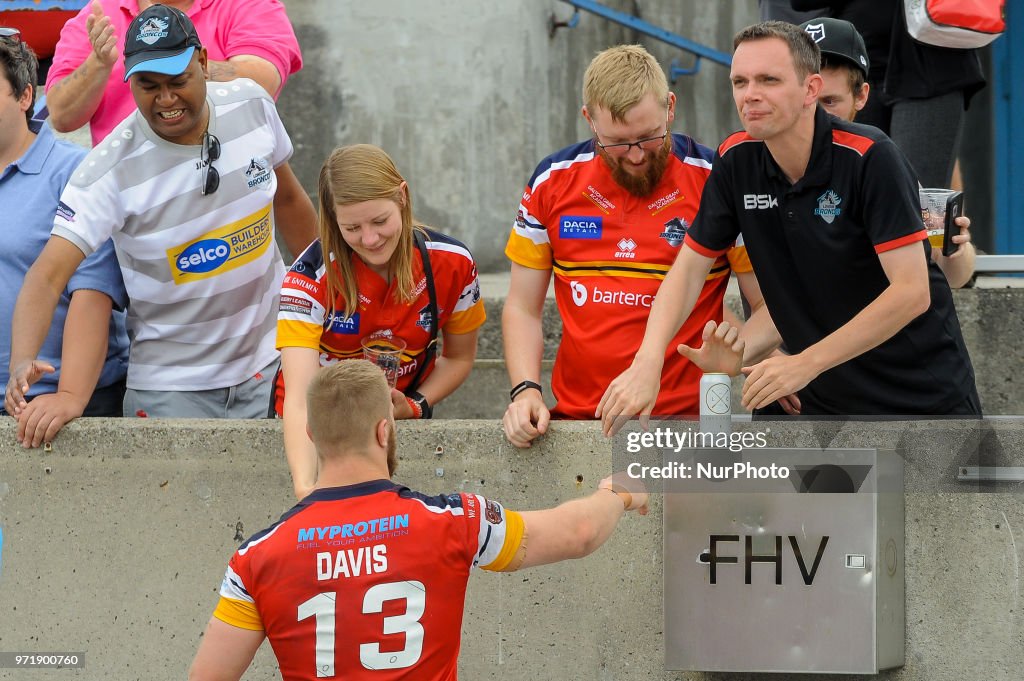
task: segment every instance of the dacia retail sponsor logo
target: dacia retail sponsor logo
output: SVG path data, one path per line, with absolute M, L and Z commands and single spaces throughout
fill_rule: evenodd
M 658 235 L 667 242 L 673 248 L 679 247 L 683 242 L 690 225 L 682 218 L 677 217 L 671 219 L 664 224 L 665 230 Z
M 260 185 L 270 181 L 272 175 L 270 165 L 266 159 L 262 157 L 253 157 L 245 173 L 247 180 L 247 186 L 251 189 L 255 189 Z
M 635 250 L 637 246 L 636 242 L 630 238 L 622 238 L 617 242 L 618 252 L 616 252 L 614 257 L 617 259 L 635 259 L 636 255 Z
M 356 312 L 350 317 L 346 317 L 343 312 L 334 312 L 331 316 L 329 330 L 333 333 L 345 335 L 353 335 L 359 333 L 360 323 L 360 313 Z
M 814 210 L 814 214 L 820 217 L 828 224 L 832 224 L 841 213 L 840 205 L 842 200 L 836 192 L 830 189 L 817 199 L 818 207 Z
M 574 304 L 580 308 L 588 303 L 650 308 L 654 299 L 654 294 L 636 293 L 632 292 L 604 290 L 595 285 L 590 289 L 578 281 L 570 281 L 570 289 Z
M 68 222 L 73 222 L 76 214 L 74 210 L 70 208 L 67 204 L 62 201 L 59 201 L 56 211 L 56 216 L 61 218 Z
M 744 210 L 762 210 L 779 207 L 777 198 L 769 194 L 744 194 L 743 197 Z
M 560 219 L 560 230 L 559 234 L 561 239 L 589 239 L 596 240 L 601 238 L 603 229 L 602 217 L 584 216 L 562 216 Z
M 196 239 L 167 250 L 166 254 L 175 285 L 177 285 L 218 275 L 255 260 L 267 251 L 268 245 L 272 242 L 273 230 L 270 215 L 270 203 L 266 207 L 238 221 L 214 230 Z

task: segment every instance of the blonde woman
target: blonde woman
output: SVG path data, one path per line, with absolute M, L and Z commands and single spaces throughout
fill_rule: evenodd
M 275 409 L 284 419 L 285 447 L 297 498 L 304 498 L 316 482 L 317 466 L 316 452 L 306 433 L 305 390 L 318 370 L 337 361 L 363 357 L 361 340 L 370 335 L 404 342 L 392 397 L 396 418 L 430 418 L 433 406 L 453 392 L 467 378 L 475 359 L 478 330 L 485 320 L 476 267 L 470 252 L 462 243 L 414 222 L 409 187 L 386 152 L 369 144 L 336 148 L 322 166 L 319 181 L 319 237 L 295 261 L 283 282 L 278 320 L 277 344 L 282 356 L 282 371 L 278 381 Z M 435 354 L 437 334 L 443 339 L 443 349 Z

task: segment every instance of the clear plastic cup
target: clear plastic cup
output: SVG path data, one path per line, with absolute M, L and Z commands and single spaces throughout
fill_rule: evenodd
M 407 348 L 407 343 L 400 338 L 378 334 L 372 334 L 361 339 L 364 358 L 378 366 L 385 374 L 388 384 L 391 388 L 395 388 L 399 377 L 402 352 Z
M 949 189 L 931 188 L 922 188 L 919 193 L 921 205 L 922 219 L 933 249 L 942 249 L 945 232 L 945 218 L 947 201 L 955 192 Z

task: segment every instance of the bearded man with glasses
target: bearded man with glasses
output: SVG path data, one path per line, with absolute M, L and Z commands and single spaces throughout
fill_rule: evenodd
M 640 45 L 610 47 L 596 56 L 584 75 L 582 114 L 594 137 L 556 152 L 542 161 L 526 186 L 505 252 L 512 262 L 510 290 L 505 302 L 502 321 L 506 363 L 513 388 L 503 422 L 507 438 L 515 446 L 526 447 L 547 429 L 550 418 L 592 419 L 609 381 L 628 366 L 641 341 L 652 302 L 665 275 L 678 254 L 687 229 L 696 213 L 714 152 L 685 135 L 672 132 L 676 99 L 658 62 Z M 690 415 L 698 413 L 698 387 L 701 371 L 690 359 L 696 359 L 708 370 L 735 372 L 738 367 L 716 365 L 717 358 L 697 350 L 707 321 L 722 322 L 723 299 L 730 272 L 735 271 L 755 311 L 761 309 L 761 296 L 742 245 L 722 255 L 708 274 L 693 313 L 669 346 L 655 415 Z M 555 295 L 564 330 L 551 378 L 556 405 L 549 412 L 539 384 L 543 350 L 542 311 L 552 271 L 555 277 Z M 741 349 L 735 328 L 718 326 L 723 342 Z
M 189 17 L 173 7 L 152 4 L 131 22 L 125 40 L 125 71 L 137 108 L 94 148 L 74 172 L 56 210 L 51 238 L 26 277 L 14 311 L 10 371 L 6 395 L 8 410 L 17 415 L 26 405 L 23 394 L 45 368 L 36 358 L 57 299 L 79 262 L 112 237 L 130 303 L 127 322 L 131 344 L 123 411 L 125 415 L 189 418 L 264 418 L 278 361 L 275 343 L 278 292 L 285 269 L 274 236 L 279 225 L 285 245 L 299 254 L 315 237 L 316 216 L 311 203 L 287 163 L 293 148 L 269 94 L 248 78 L 207 85 L 208 58 Z

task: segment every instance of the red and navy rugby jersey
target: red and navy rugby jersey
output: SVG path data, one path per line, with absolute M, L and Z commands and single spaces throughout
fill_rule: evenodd
M 562 418 L 591 419 L 601 397 L 610 382 L 630 365 L 643 337 L 652 302 L 696 214 L 704 185 L 711 168 L 712 151 L 683 134 L 673 134 L 673 151 L 661 181 L 648 197 L 636 197 L 617 184 L 604 160 L 596 154 L 592 139 L 564 149 L 543 160 L 527 184 L 505 251 L 510 260 L 528 268 L 554 270 L 556 299 L 564 330 L 553 369 L 552 388 L 558 402 L 552 414 Z M 716 260 L 692 312 L 667 349 L 660 391 L 654 413 L 661 415 L 697 414 L 700 370 L 675 352 L 679 342 L 699 346 L 702 329 L 708 320 L 721 321 L 724 295 L 730 271 L 750 271 L 743 247 L 738 247 Z
M 319 678 L 384 681 L 413 678 L 424 681 L 455 681 L 465 594 L 471 567 L 499 571 L 508 568 L 524 540 L 523 516 L 473 493 L 427 496 L 383 479 L 349 486 L 316 490 L 275 523 L 240 546 L 228 565 L 214 617 L 236 627 L 265 631 L 276 654 L 284 681 L 308 681 Z
M 429 296 L 418 249 L 412 249 L 416 298 L 410 304 L 395 303 L 393 282 L 389 284 L 353 253 L 352 258 L 359 298 L 357 309 L 351 317 L 344 316 L 344 297 L 339 294 L 328 320 L 326 297 L 326 268 L 320 241 L 316 239 L 294 262 L 283 281 L 278 318 L 276 348 L 303 347 L 319 350 L 321 367 L 337 361 L 362 357 L 361 339 L 377 331 L 405 340 L 407 346 L 402 355 L 397 389 L 404 391 L 418 370 L 422 355 L 430 340 Z M 463 244 L 445 235 L 428 230 L 429 238 L 426 242 L 435 282 L 440 329 L 453 334 L 469 333 L 480 327 L 486 319 L 476 266 L 471 254 Z M 277 411 L 282 413 L 283 391 L 279 390 L 277 396 Z M 432 369 L 431 365 L 423 376 L 424 381 Z

